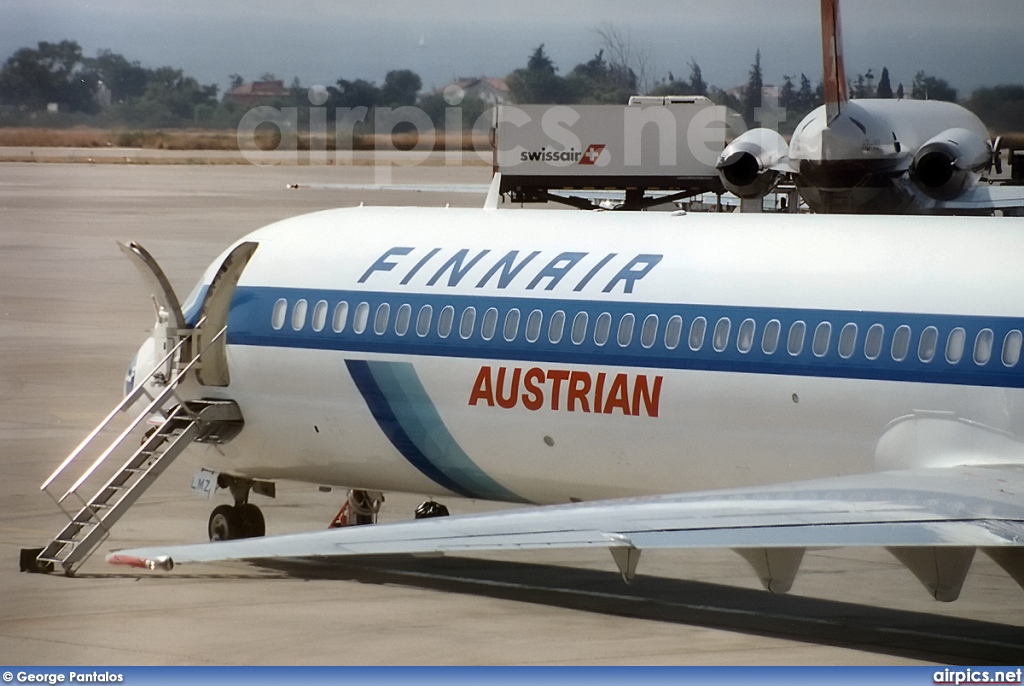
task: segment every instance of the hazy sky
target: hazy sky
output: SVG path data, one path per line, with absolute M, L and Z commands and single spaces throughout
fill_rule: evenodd
M 363 78 L 380 82 L 390 69 L 409 68 L 422 75 L 425 87 L 446 85 L 455 76 L 481 75 L 502 76 L 523 65 L 534 48 L 541 42 L 563 74 L 594 55 L 601 45 L 595 29 L 612 24 L 647 51 L 656 77 L 688 75 L 687 61 L 694 57 L 708 82 L 726 88 L 744 83 L 756 49 L 761 48 L 766 83 L 779 83 L 783 75 L 804 72 L 816 83 L 821 74 L 818 0 L 607 0 L 585 1 L 517 0 L 499 3 L 476 0 L 353 2 L 345 0 L 314 0 L 292 3 L 279 0 L 177 0 L 159 5 L 149 0 L 0 0 L 0 59 L 6 59 L 15 49 L 42 41 L 77 40 L 88 56 L 105 47 L 151 67 L 171 65 L 205 82 L 225 86 L 232 72 L 253 80 L 268 70 L 288 82 L 297 75 L 305 85 L 332 84 L 339 78 Z M 964 95 L 977 86 L 1024 81 L 1024 2 L 1017 0 L 846 0 L 842 15 L 848 76 L 888 66 L 894 82 L 909 85 L 918 69 L 946 79 Z

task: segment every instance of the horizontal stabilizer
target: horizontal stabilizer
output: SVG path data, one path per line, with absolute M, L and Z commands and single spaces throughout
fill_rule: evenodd
M 935 200 L 931 202 L 926 198 L 922 200 L 926 210 L 957 212 L 971 211 L 986 212 L 997 210 L 1024 210 L 1024 186 L 994 185 L 981 184 L 967 189 L 956 197 L 948 200 Z

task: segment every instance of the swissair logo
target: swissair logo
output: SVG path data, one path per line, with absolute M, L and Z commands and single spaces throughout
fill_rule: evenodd
M 604 144 L 590 144 L 582 156 L 579 162 L 580 165 L 594 165 L 602 153 L 606 145 Z

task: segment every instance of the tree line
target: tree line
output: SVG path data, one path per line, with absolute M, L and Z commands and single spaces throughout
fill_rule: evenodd
M 155 126 L 166 126 L 195 121 L 199 107 L 217 107 L 218 86 L 202 85 L 181 70 L 169 66 L 151 69 L 108 50 L 102 50 L 93 58 L 85 57 L 78 42 L 65 40 L 58 43 L 40 42 L 37 48 L 20 48 L 0 68 L 0 103 L 10 108 L 25 111 L 45 110 L 51 103 L 56 104 L 58 111 L 88 115 L 98 115 L 108 108 L 105 119 L 133 124 L 151 124 Z
M 706 82 L 699 64 L 692 58 L 688 61 L 689 76 L 678 79 L 670 70 L 667 76 L 644 90 L 636 69 L 620 59 L 606 60 L 604 51 L 615 42 L 606 41 L 605 46 L 592 60 L 577 65 L 564 77 L 559 76 L 557 67 L 545 52 L 543 43 L 533 51 L 525 67 L 515 70 L 507 79 L 513 100 L 520 103 L 573 104 L 625 103 L 629 95 L 645 92 L 651 95 L 691 95 L 707 97 L 717 104 L 726 106 L 740 113 L 748 126 L 777 125 L 781 133 L 791 133 L 804 116 L 824 102 L 824 87 L 822 81 L 814 84 L 804 72 L 798 76 L 784 75 L 781 83 L 773 93 L 775 100 L 767 98 L 760 51 L 756 51 L 746 84 L 729 92 Z M 1024 131 L 1024 85 L 1003 85 L 976 89 L 965 101 L 959 99 L 957 90 L 944 79 L 918 70 L 908 91 L 901 82 L 894 89 L 887 66 L 876 78 L 872 69 L 849 80 L 848 89 L 851 98 L 901 98 L 941 100 L 960 103 L 973 111 L 991 128 L 999 132 Z M 629 50 L 616 50 L 615 55 L 629 54 Z
M 100 50 L 95 57 L 85 57 L 77 41 L 65 40 L 58 43 L 39 42 L 36 48 L 20 48 L 0 67 L 0 123 L 78 123 L 145 128 L 194 127 L 233 128 L 250 106 L 221 97 L 216 84 L 203 84 L 170 65 L 152 69 L 109 50 Z M 542 44 L 533 50 L 525 64 L 505 77 L 512 102 L 523 104 L 624 104 L 633 94 L 705 96 L 741 113 L 749 126 L 777 124 L 781 132 L 788 134 L 805 115 L 823 102 L 823 84 L 814 84 L 806 74 L 782 76 L 781 85 L 769 92 L 777 98 L 767 100 L 760 50 L 756 51 L 745 85 L 728 91 L 707 83 L 698 62 L 692 58 L 686 64 L 689 76 L 678 78 L 673 72 L 653 81 L 650 57 L 619 29 L 607 25 L 595 31 L 600 48 L 592 58 L 573 67 L 563 77 Z M 439 129 L 446 126 L 445 113 L 450 104 L 441 93 L 421 94 L 423 80 L 411 69 L 390 70 L 380 86 L 368 80 L 340 78 L 326 89 L 326 101 L 314 103 L 328 108 L 329 123 L 338 108 L 419 106 Z M 907 90 L 901 82 L 894 89 L 887 67 L 876 78 L 872 70 L 857 75 L 848 83 L 851 98 L 909 98 L 958 101 L 958 92 L 944 79 L 919 71 Z M 989 127 L 999 132 L 1024 131 L 1024 85 L 1002 85 L 977 89 L 960 102 L 980 116 Z M 276 107 L 310 108 L 308 90 L 296 78 L 284 92 L 264 103 Z M 464 127 L 470 127 L 490 105 L 468 95 L 459 101 Z M 57 104 L 58 115 L 41 115 L 52 104 Z M 239 74 L 230 75 L 233 87 L 245 81 Z M 272 74 L 264 74 L 264 80 L 275 80 Z

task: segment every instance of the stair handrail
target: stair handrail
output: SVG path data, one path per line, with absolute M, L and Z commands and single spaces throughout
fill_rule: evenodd
M 94 428 L 43 483 L 39 490 L 44 491 L 62 473 L 109 424 L 115 416 L 133 404 L 144 394 L 148 394 L 146 385 L 178 352 L 190 338 L 190 336 L 183 336 L 176 346 L 159 361 L 141 383 L 137 384 L 135 388 L 123 398 L 98 426 Z M 193 330 L 199 329 L 205 322 L 205 316 L 196 325 Z M 174 379 L 180 378 L 180 372 Z
M 93 463 L 79 479 L 57 500 L 58 504 L 62 503 L 66 498 L 77 490 L 92 474 L 117 448 L 131 432 L 141 424 L 143 420 L 152 414 L 163 405 L 192 368 L 198 363 L 204 353 L 226 333 L 227 325 L 221 329 L 197 355 L 169 381 L 167 385 L 131 423 L 118 437 Z
M 77 490 L 92 474 L 120 445 L 131 432 L 156 410 L 160 408 L 173 393 L 176 387 L 187 374 L 199 361 L 203 354 L 219 340 L 226 332 L 228 326 L 224 326 L 209 342 L 167 385 L 118 437 L 94 462 L 86 471 L 58 500 L 58 504 L 62 503 L 66 498 Z

